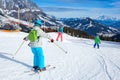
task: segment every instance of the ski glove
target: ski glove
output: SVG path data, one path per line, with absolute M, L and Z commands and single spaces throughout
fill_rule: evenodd
M 53 43 L 54 41 L 54 39 L 52 39 L 49 41 Z
M 28 40 L 25 36 L 25 38 L 22 39 L 26 41 Z

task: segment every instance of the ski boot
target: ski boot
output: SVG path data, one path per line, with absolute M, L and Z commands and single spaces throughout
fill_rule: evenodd
M 40 68 L 39 71 L 42 72 L 42 71 L 46 71 L 46 67 L 42 68 Z

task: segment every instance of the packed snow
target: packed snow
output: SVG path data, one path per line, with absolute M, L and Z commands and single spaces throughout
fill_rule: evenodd
M 93 49 L 94 40 L 90 39 L 78 38 L 70 36 L 64 33 L 63 36 L 63 42 L 57 41 L 59 42 L 54 42 L 58 45 L 57 47 L 54 43 L 50 43 L 48 39 L 43 38 L 43 47 L 45 58 L 45 64 L 48 65 L 55 66 L 56 68 L 48 71 L 42 72 L 38 74 L 32 75 L 29 74 L 31 73 L 25 73 L 25 71 L 27 71 L 31 70 L 33 63 L 33 55 L 29 47 L 28 46 L 28 42 L 23 42 L 23 38 L 27 35 L 27 33 L 19 32 L 14 32 L 8 33 L 0 32 L 0 80 L 120 80 L 120 43 L 114 42 L 102 41 L 100 45 L 100 49 L 94 48 Z M 57 33 L 48 33 L 54 40 L 57 36 Z M 11 54 L 16 54 L 13 59 Z M 61 49 L 63 49 L 69 53 L 65 54 L 65 52 Z M 21 49 L 18 52 L 17 51 L 16 53 L 17 49 Z M 19 48 L 22 43 L 24 44 Z

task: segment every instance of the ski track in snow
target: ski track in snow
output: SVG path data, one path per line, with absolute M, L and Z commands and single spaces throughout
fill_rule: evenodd
M 106 55 L 103 55 L 102 51 L 98 50 L 101 52 L 97 53 L 100 58 L 101 56 L 102 62 L 104 65 L 104 67 L 103 67 L 105 71 L 107 76 L 108 76 L 109 80 L 113 80 L 114 79 L 114 75 L 113 78 L 110 74 L 112 73 L 109 73 L 108 67 L 110 66 L 106 64 L 112 64 L 110 65 L 117 69 L 116 71 L 120 71 L 120 68 L 108 58 L 106 57 L 104 56 Z M 117 75 L 116 73 L 115 75 Z M 101 53 L 101 54 L 100 55 L 100 53 Z
M 94 41 L 89 39 L 79 38 L 72 37 L 66 34 L 63 34 L 64 41 L 62 42 L 58 41 L 57 44 L 68 52 L 68 54 L 66 54 L 53 43 L 49 43 L 47 39 L 43 39 L 43 46 L 45 57 L 45 61 L 46 65 L 50 64 L 56 67 L 54 70 L 46 71 L 39 74 L 31 75 L 23 72 L 29 70 L 32 68 L 32 63 L 33 55 L 31 52 L 29 47 L 27 46 L 28 42 L 24 43 L 20 50 L 15 56 L 15 58 L 13 59 L 11 54 L 14 54 L 17 49 L 22 42 L 22 39 L 28 34 L 24 33 L 6 33 L 0 32 L 0 44 L 1 42 L 0 51 L 0 69 L 1 67 L 0 74 L 0 80 L 120 80 L 120 57 L 120 52 L 119 47 L 120 47 L 119 43 L 114 43 L 110 42 L 102 41 L 102 44 L 100 44 L 100 49 L 97 49 L 93 48 Z M 58 36 L 57 35 L 56 33 L 50 33 L 50 34 L 54 39 Z M 6 44 L 7 42 L 7 46 Z

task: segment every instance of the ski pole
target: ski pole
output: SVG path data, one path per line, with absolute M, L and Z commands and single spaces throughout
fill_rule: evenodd
M 55 45 L 64 52 L 65 52 L 66 55 L 67 53 L 67 51 L 65 50 L 56 43 L 54 42 Z
M 13 55 L 14 56 L 12 57 L 13 59 L 18 52 L 24 43 L 26 41 L 23 41 L 19 47 Z

